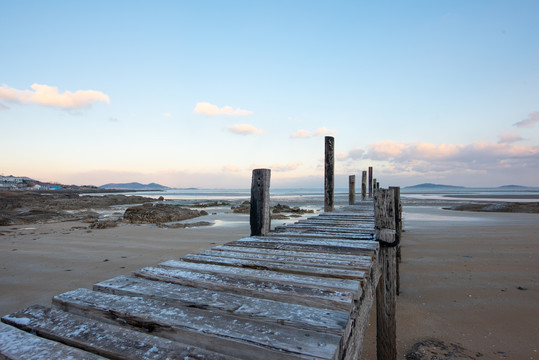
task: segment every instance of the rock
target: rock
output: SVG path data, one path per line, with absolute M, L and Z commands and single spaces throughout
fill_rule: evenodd
M 9 226 L 14 224 L 12 219 L 10 217 L 0 214 L 0 226 Z
M 245 201 L 240 204 L 240 205 L 236 207 L 232 206 L 231 208 L 235 214 L 236 213 L 249 214 L 250 212 L 250 203 L 249 201 Z
M 201 216 L 200 211 L 189 209 L 174 205 L 162 204 L 144 204 L 146 205 L 131 207 L 125 210 L 124 217 L 125 220 L 131 223 L 143 223 L 160 224 L 168 222 L 174 222 L 194 218 Z
M 160 227 L 171 228 L 187 228 L 205 226 L 209 226 L 213 225 L 213 223 L 204 221 L 198 221 L 200 222 L 187 223 L 183 223 L 163 224 L 159 224 Z
M 281 212 L 290 213 L 301 214 L 310 213 L 314 213 L 314 210 L 302 209 L 298 207 L 295 207 L 291 208 L 290 206 L 286 205 L 277 204 L 276 206 L 272 207 L 272 213 L 276 214 L 277 213 L 283 213 Z
M 104 220 L 100 221 L 96 221 L 92 223 L 89 227 L 89 228 L 94 229 L 104 229 L 108 228 L 117 227 L 118 223 L 116 221 L 110 220 Z

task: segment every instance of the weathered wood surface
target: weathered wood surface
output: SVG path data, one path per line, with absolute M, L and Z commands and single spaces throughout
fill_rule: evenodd
M 30 339 L 28 343 L 41 343 L 49 354 L 62 350 L 77 353 L 71 358 L 152 359 L 180 358 L 185 359 L 358 359 L 361 353 L 363 336 L 380 276 L 379 245 L 374 239 L 374 215 L 372 203 L 361 202 L 356 205 L 310 218 L 263 236 L 253 236 L 228 243 L 209 250 L 135 271 L 132 276 L 121 276 L 95 284 L 93 290 L 79 289 L 56 296 L 53 300 L 53 309 L 35 306 L 4 317 L 2 321 L 13 326 L 2 325 L 0 333 L 0 356 L 8 359 L 31 358 L 34 348 L 25 348 L 15 356 L 4 343 L 11 332 Z M 40 358 L 62 358 L 62 356 L 41 356 Z
M 21 360 L 65 359 L 83 359 L 94 360 L 103 359 L 102 357 L 56 342 L 39 337 L 5 324 L 0 323 L 0 359 Z
M 334 211 L 334 168 L 335 164 L 334 155 L 335 150 L 334 137 L 326 136 L 325 139 L 325 168 L 324 187 L 325 191 L 324 202 L 324 212 L 330 212 Z
M 252 173 L 251 198 L 250 205 L 250 221 L 251 235 L 267 235 L 270 230 L 271 219 L 270 214 L 270 185 L 271 169 L 254 169 Z
M 356 200 L 356 190 L 355 192 L 356 180 L 355 175 L 350 175 L 349 178 L 349 205 L 351 205 L 355 204 Z

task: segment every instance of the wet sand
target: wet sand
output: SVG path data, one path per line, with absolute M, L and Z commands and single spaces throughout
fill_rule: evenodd
M 398 298 L 397 310 L 398 352 L 401 360 L 415 343 L 431 338 L 439 339 L 446 345 L 454 344 L 458 346 L 451 357 L 438 356 L 437 359 L 538 359 L 539 309 L 539 214 L 457 212 L 423 206 L 405 207 L 401 271 L 401 294 Z M 114 228 L 88 231 L 81 222 L 1 227 L 0 244 L 0 316 L 34 304 L 50 305 L 52 296 L 80 287 L 91 288 L 92 284 L 170 259 L 176 259 L 188 253 L 194 253 L 249 235 L 248 216 L 222 213 L 212 218 L 218 226 L 183 229 L 165 229 L 150 225 L 124 225 Z M 365 339 L 364 359 L 375 359 L 375 317 L 371 315 L 371 326 Z
M 431 359 L 539 359 L 539 259 L 539 214 L 458 212 L 424 207 L 410 207 L 404 209 L 404 232 L 402 242 L 401 293 L 397 301 L 397 333 L 399 358 L 403 359 L 414 343 L 430 338 L 441 340 L 446 345 L 454 344 L 463 347 L 448 357 L 438 355 Z M 371 314 L 371 324 L 365 342 L 364 359 L 375 359 L 375 314 Z M 439 347 L 433 353 L 442 354 L 444 350 Z

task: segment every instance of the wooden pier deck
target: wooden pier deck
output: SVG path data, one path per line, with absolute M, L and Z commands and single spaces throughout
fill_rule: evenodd
M 356 359 L 360 356 L 364 334 L 382 270 L 380 262 L 380 245 L 375 239 L 375 225 L 372 201 L 364 201 L 356 205 L 318 215 L 284 227 L 279 227 L 265 236 L 246 237 L 206 251 L 135 271 L 131 276 L 121 276 L 95 284 L 93 290 L 79 289 L 55 296 L 52 301 L 52 307 L 34 306 L 3 317 L 0 326 L 0 359 L 318 359 Z

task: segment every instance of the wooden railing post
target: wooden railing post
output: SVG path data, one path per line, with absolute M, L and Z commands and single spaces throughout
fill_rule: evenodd
M 270 229 L 270 192 L 269 194 L 270 185 L 271 169 L 254 169 L 252 173 L 251 198 L 250 211 L 250 218 L 251 236 L 263 236 L 267 235 Z
M 369 199 L 372 199 L 373 195 L 373 169 L 372 167 L 368 167 L 368 193 Z
M 325 212 L 330 212 L 334 210 L 334 138 L 330 136 L 326 136 L 325 139 L 325 186 L 324 209 Z
M 355 204 L 356 200 L 355 201 L 356 196 L 355 187 L 356 183 L 356 179 L 355 175 L 350 175 L 349 178 L 349 205 L 351 205 Z
M 367 190 L 367 171 L 362 171 L 362 187 L 361 196 L 361 200 L 364 201 L 366 200 Z
M 402 234 L 402 207 L 400 197 L 400 187 L 389 187 L 394 191 L 395 211 L 396 236 L 396 242 L 398 243 L 396 253 L 396 294 L 399 295 L 400 293 L 400 271 L 399 264 L 401 261 L 401 249 L 400 245 Z
M 377 189 L 374 194 L 375 227 L 376 239 L 380 244 L 380 254 L 379 259 L 381 267 L 381 274 L 377 290 L 377 360 L 394 360 L 397 358 L 396 345 L 396 249 L 397 249 L 395 204 L 394 189 Z

